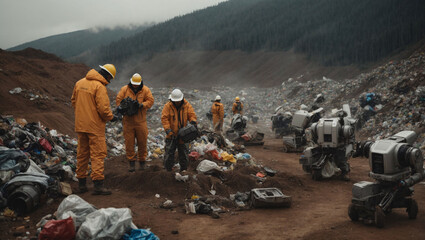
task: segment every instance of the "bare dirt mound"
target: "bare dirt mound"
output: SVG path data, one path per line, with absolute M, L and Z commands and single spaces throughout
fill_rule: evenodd
M 33 121 L 40 122 L 50 128 L 57 129 L 66 134 L 74 135 L 74 128 L 73 111 L 70 102 L 70 100 L 75 82 L 85 76 L 89 68 L 82 64 L 71 64 L 63 61 L 54 55 L 43 52 L 39 50 L 29 48 L 21 51 L 12 52 L 0 50 L 0 79 L 1 83 L 0 96 L 1 100 L 0 107 L 0 114 L 5 115 L 12 115 L 25 118 L 29 122 Z M 9 91 L 18 87 L 22 88 L 22 92 L 11 95 Z

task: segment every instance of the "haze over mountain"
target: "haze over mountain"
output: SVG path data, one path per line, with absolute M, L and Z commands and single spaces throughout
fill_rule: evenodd
M 214 7 L 210 7 L 154 26 L 143 32 L 95 50 L 90 55 L 95 57 L 91 59 L 82 57 L 85 62 L 105 60 L 120 63 L 134 57 L 150 58 L 156 53 L 183 50 L 215 50 L 219 51 L 240 50 L 246 52 L 265 51 L 286 51 L 291 49 L 317 59 L 328 65 L 343 65 L 364 63 L 376 61 L 424 38 L 425 34 L 425 0 L 376 0 L 372 1 L 366 0 L 231 0 Z
M 67 59 L 78 55 L 86 51 L 94 49 L 103 45 L 107 45 L 111 43 L 143 31 L 153 24 L 146 24 L 139 26 L 133 26 L 109 28 L 96 28 L 55 35 L 29 42 L 7 49 L 10 51 L 15 51 L 22 50 L 29 47 L 42 50 L 43 51 L 54 54 L 64 59 Z
M 349 78 L 397 55 L 404 51 L 413 51 L 425 38 L 425 1 L 421 0 L 274 0 L 230 0 L 220 4 L 163 22 L 137 32 L 122 32 L 129 35 L 117 37 L 119 33 L 110 34 L 109 43 L 99 41 L 107 39 L 99 35 L 83 41 L 87 45 L 77 42 L 77 32 L 44 39 L 43 48 L 28 44 L 29 46 L 53 53 L 69 61 L 83 63 L 93 67 L 106 62 L 114 63 L 118 70 L 116 85 L 121 85 L 135 72 L 140 72 L 144 79 L 149 79 L 151 86 L 178 86 L 183 83 L 195 87 L 216 85 L 237 85 L 274 86 L 291 77 L 302 77 L 307 80 L 324 76 L 335 78 Z M 58 37 L 67 38 L 66 42 Z

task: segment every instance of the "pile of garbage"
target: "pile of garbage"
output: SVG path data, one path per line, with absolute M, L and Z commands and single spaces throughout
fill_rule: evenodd
M 158 240 L 159 238 L 147 229 L 139 229 L 132 221 L 131 209 L 127 208 L 104 208 L 98 209 L 81 198 L 76 195 L 70 195 L 63 200 L 54 214 L 49 214 L 43 217 L 37 224 L 38 239 L 115 239 L 123 239 L 127 240 L 140 239 Z
M 424 51 L 418 51 L 406 59 L 398 61 L 392 61 L 367 73 L 363 73 L 353 79 L 346 79 L 334 80 L 327 78 L 306 81 L 302 75 L 295 78 L 290 78 L 282 83 L 281 89 L 272 90 L 270 98 L 279 99 L 281 101 L 274 109 L 279 107 L 280 111 L 293 113 L 299 109 L 310 111 L 317 107 L 323 107 L 325 111 L 324 116 L 330 116 L 332 109 L 339 108 L 342 103 L 348 103 L 355 118 L 359 120 L 357 128 L 360 137 L 369 137 L 374 140 L 388 137 L 402 130 L 413 130 L 419 133 L 415 147 L 421 147 L 425 152 L 425 68 L 425 55 Z M 324 98 L 317 102 L 319 94 Z M 260 97 L 259 102 L 264 101 Z M 271 112 L 265 109 L 265 113 Z
M 48 198 L 56 198 L 62 195 L 68 195 L 72 194 L 71 186 L 67 181 L 76 181 L 74 172 L 76 167 L 76 154 L 77 140 L 66 135 L 59 134 L 56 130 L 43 127 L 40 123 L 29 123 L 24 119 L 18 118 L 16 119 L 11 116 L 0 116 L 0 208 L 4 209 L 6 206 L 14 211 L 16 215 L 22 215 L 36 208 L 40 203 L 40 199 L 43 194 L 47 194 Z

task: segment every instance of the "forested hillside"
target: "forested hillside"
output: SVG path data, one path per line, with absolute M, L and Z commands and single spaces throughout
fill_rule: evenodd
M 273 51 L 293 50 L 318 60 L 327 65 L 342 65 L 367 63 L 375 61 L 401 50 L 410 44 L 416 43 L 425 37 L 425 0 L 419 0 L 264 0 L 231 0 L 208 8 L 158 24 L 132 37 L 126 38 L 82 55 L 77 60 L 92 64 L 106 61 L 120 64 L 132 58 L 137 59 L 141 57 L 148 60 L 154 53 L 181 50 L 241 50 L 247 52 L 252 52 L 260 50 Z
M 120 40 L 122 38 L 128 37 L 141 32 L 150 26 L 148 25 L 142 25 L 144 26 L 132 27 L 117 27 L 112 29 L 104 28 L 82 30 L 68 33 L 55 35 L 22 44 L 9 49 L 7 50 L 14 51 L 21 50 L 29 47 L 42 50 L 56 55 L 64 59 L 76 56 L 88 50 L 105 45 L 109 44 L 114 41 Z

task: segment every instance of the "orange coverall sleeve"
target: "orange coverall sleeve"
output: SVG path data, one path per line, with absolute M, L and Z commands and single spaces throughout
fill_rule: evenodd
M 188 121 L 190 122 L 195 121 L 193 122 L 197 122 L 197 118 L 194 110 L 191 104 L 188 101 Z
M 109 98 L 107 92 L 107 90 L 105 86 L 104 86 L 97 88 L 96 99 L 95 97 L 97 111 L 102 119 L 105 121 L 109 121 L 112 120 L 113 116 L 113 114 L 110 108 L 110 103 Z
M 150 109 L 154 103 L 154 98 L 149 88 L 146 94 L 146 97 L 142 103 L 143 104 L 143 108 Z
M 165 104 L 165 105 L 162 111 L 161 121 L 163 126 L 164 130 L 171 129 L 171 124 L 169 120 L 170 118 L 169 112 L 170 108 L 168 104 Z
M 75 109 L 76 99 L 76 88 L 74 85 L 73 93 L 71 99 L 71 103 L 73 108 Z
M 117 95 L 116 100 L 116 106 L 118 107 L 123 99 L 125 98 L 125 87 L 122 87 Z

